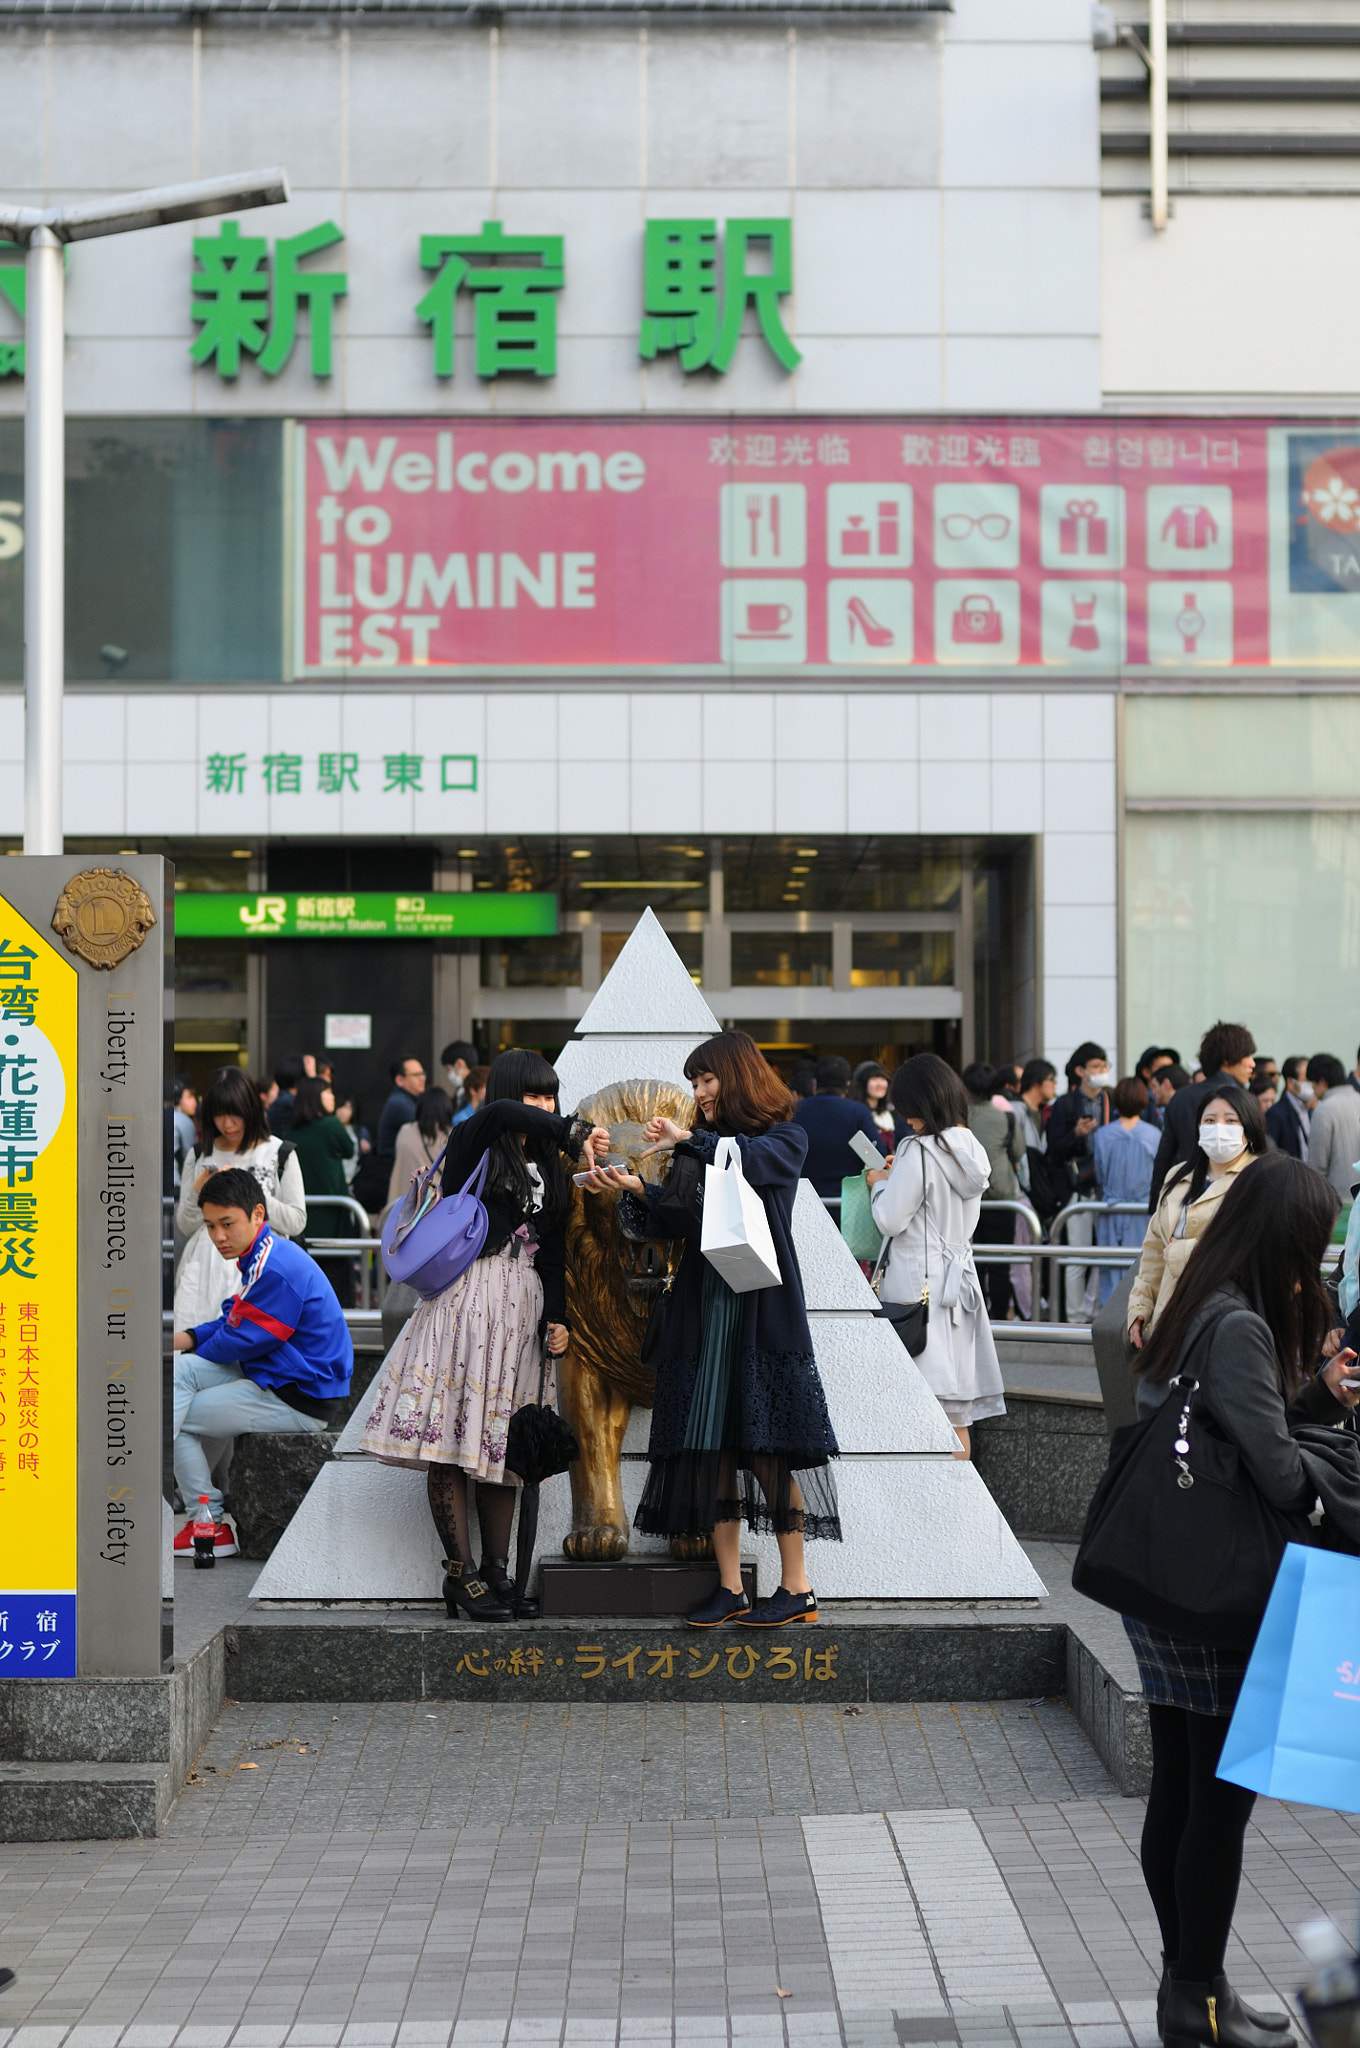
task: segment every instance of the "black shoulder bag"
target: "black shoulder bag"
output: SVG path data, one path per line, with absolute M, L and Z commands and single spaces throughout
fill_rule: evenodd
M 1251 1649 L 1287 1542 L 1315 1541 L 1307 1512 L 1292 1515 L 1274 1508 L 1259 1491 L 1238 1448 L 1207 1416 L 1194 1411 L 1200 1384 L 1190 1369 L 1213 1335 L 1212 1325 L 1192 1348 L 1161 1407 L 1147 1419 L 1114 1431 L 1108 1466 L 1093 1495 L 1072 1575 L 1073 1588 L 1097 1602 L 1177 1637 L 1229 1650 Z
M 925 1153 L 923 1142 L 918 1139 L 922 1170 L 923 1249 L 926 1267 L 926 1278 L 918 1302 L 908 1303 L 882 1300 L 880 1290 L 892 1242 L 891 1238 L 885 1235 L 870 1283 L 879 1300 L 876 1315 L 888 1321 L 911 1357 L 919 1357 L 924 1350 L 928 1339 L 929 1303 L 928 1263 L 929 1214 Z

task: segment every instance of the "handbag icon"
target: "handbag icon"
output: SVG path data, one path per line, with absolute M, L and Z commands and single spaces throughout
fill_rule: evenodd
M 1001 643 L 1003 636 L 1003 620 L 990 596 L 973 592 L 964 596 L 954 614 L 952 624 L 952 638 L 955 643 L 980 645 Z

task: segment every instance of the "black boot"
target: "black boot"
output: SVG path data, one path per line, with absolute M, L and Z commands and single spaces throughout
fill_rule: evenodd
M 1162 2012 L 1163 2039 L 1167 2048 L 1194 2048 L 1194 2044 L 1218 2044 L 1218 2048 L 1288 2048 L 1295 2038 L 1287 2020 L 1282 2031 L 1276 2016 L 1254 2016 L 1234 1992 L 1225 1975 L 1219 1974 L 1210 1984 L 1196 1983 L 1169 1977 Z
M 513 1620 L 513 1608 L 499 1599 L 482 1580 L 472 1575 L 470 1568 L 455 1560 L 446 1562 L 442 1591 L 448 1617 L 454 1619 L 460 1607 L 472 1620 L 484 1623 L 497 1623 Z
M 516 1618 L 522 1620 L 539 1618 L 541 1610 L 539 1599 L 528 1596 L 517 1597 L 514 1583 L 508 1572 L 508 1560 L 503 1558 L 484 1557 L 480 1568 L 482 1577 L 495 1596 L 510 1606 Z
M 1267 2013 L 1253 2008 L 1228 1986 L 1228 1999 L 1234 2001 L 1242 2016 L 1250 2023 L 1258 2027 L 1271 2030 L 1280 2036 L 1290 2032 L 1291 2022 L 1288 2016 L 1281 2012 Z M 1163 1972 L 1157 1995 L 1157 2030 L 1160 2038 L 1165 2035 L 1164 2017 L 1168 1988 L 1171 1979 L 1171 1960 L 1163 1953 Z M 1222 2008 L 1215 2012 L 1221 2024 Z M 1226 1979 L 1219 1980 L 1226 1985 Z

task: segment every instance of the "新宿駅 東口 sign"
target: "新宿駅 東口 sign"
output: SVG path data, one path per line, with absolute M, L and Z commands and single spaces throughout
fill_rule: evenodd
M 301 937 L 410 938 L 553 936 L 557 930 L 557 897 L 548 892 L 434 892 L 406 895 L 366 892 L 347 894 L 276 893 L 236 894 L 185 891 L 175 897 L 175 926 L 180 937 L 291 938 Z

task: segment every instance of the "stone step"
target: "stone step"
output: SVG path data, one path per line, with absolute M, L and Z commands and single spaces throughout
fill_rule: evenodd
M 0 1841 L 97 1840 L 155 1836 L 179 1788 L 168 1763 L 0 1762 Z

